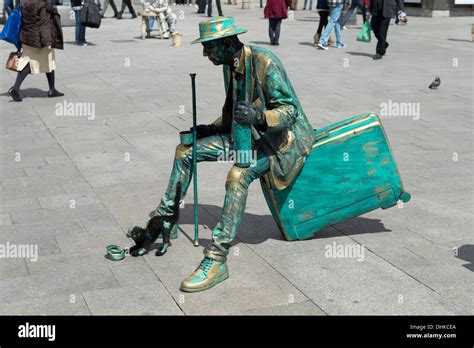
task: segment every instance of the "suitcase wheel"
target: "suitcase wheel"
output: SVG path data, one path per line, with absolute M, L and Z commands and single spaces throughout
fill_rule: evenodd
M 407 192 L 403 192 L 400 196 L 400 198 L 402 201 L 402 202 L 406 203 L 411 199 L 411 195 Z

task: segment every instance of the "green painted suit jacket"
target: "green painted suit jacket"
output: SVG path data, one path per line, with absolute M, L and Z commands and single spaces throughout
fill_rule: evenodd
M 268 181 L 272 188 L 283 189 L 290 185 L 297 176 L 304 164 L 306 157 L 310 152 L 313 142 L 313 128 L 306 116 L 289 80 L 283 65 L 276 55 L 267 49 L 259 47 L 244 45 L 234 73 L 224 64 L 224 78 L 226 94 L 229 88 L 229 84 L 233 82 L 233 98 L 232 107 L 225 103 L 221 117 L 212 123 L 223 133 L 232 131 L 233 106 L 240 100 L 246 100 L 262 110 L 265 116 L 267 126 L 263 129 L 253 129 L 253 137 L 260 143 L 270 159 L 270 170 L 267 175 Z

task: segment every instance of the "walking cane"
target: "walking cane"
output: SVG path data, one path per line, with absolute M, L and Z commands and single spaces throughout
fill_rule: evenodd
M 199 246 L 198 237 L 199 232 L 198 227 L 198 197 L 197 174 L 197 131 L 196 102 L 196 98 L 195 81 L 196 73 L 191 73 L 192 91 L 192 97 L 193 119 L 193 148 L 192 155 L 193 163 L 192 162 L 193 169 L 193 178 L 194 200 L 194 246 Z

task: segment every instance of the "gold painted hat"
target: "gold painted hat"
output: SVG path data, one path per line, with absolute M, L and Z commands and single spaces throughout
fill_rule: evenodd
M 247 32 L 247 30 L 240 28 L 236 28 L 234 18 L 230 17 L 216 17 L 199 23 L 199 27 L 200 37 L 197 39 L 191 42 L 192 44 L 196 43 L 200 43 L 234 35 L 238 35 Z

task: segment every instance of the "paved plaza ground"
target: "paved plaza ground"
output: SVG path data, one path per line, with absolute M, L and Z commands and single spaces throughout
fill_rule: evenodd
M 199 165 L 200 248 L 192 246 L 193 226 L 192 188 L 186 198 L 180 222 L 181 234 L 163 258 L 153 254 L 112 263 L 104 257 L 106 244 L 133 245 L 125 234 L 130 225 L 144 223 L 149 212 L 156 207 L 167 184 L 179 131 L 192 126 L 190 72 L 197 72 L 198 122 L 210 124 L 219 114 L 225 99 L 221 69 L 202 57 L 202 46 L 189 44 L 198 34 L 198 22 L 207 19 L 192 7 L 174 6 L 183 40 L 182 47 L 171 47 L 171 40 L 140 39 L 140 20 L 106 18 L 98 30 L 87 29 L 86 39 L 94 44 L 87 47 L 74 46 L 74 27 L 64 27 L 65 49 L 57 52 L 57 88 L 66 94 L 63 98 L 46 99 L 47 83 L 45 75 L 29 76 L 22 85 L 23 103 L 14 103 L 6 93 L 15 80 L 15 72 L 1 70 L 0 167 L 0 245 L 38 245 L 38 258 L 0 258 L 0 314 L 157 314 L 188 315 L 205 314 L 294 314 L 317 315 L 360 314 L 473 314 L 474 269 L 473 200 L 473 48 L 471 40 L 471 18 L 409 18 L 408 26 L 390 26 L 388 37 L 390 45 L 386 58 L 374 62 L 375 42 L 368 44 L 355 41 L 360 24 L 342 32 L 348 48 L 319 51 L 311 45 L 319 16 L 313 11 L 297 11 L 283 23 L 280 46 L 268 46 L 267 23 L 257 5 L 247 10 L 223 4 L 224 15 L 235 16 L 238 26 L 249 29 L 241 38 L 244 42 L 269 48 L 281 58 L 304 109 L 315 129 L 369 111 L 380 113 L 411 202 L 386 210 L 377 210 L 321 231 L 309 240 L 290 242 L 283 240 L 271 216 L 257 181 L 251 186 L 245 215 L 229 257 L 230 279 L 206 292 L 187 294 L 178 291 L 181 280 L 196 268 L 222 209 L 226 176 L 231 164 L 205 162 Z M 326 249 L 335 245 L 363 245 L 363 260 L 352 257 L 327 258 Z M 87 115 L 68 114 L 60 108 L 83 103 L 95 112 Z M 385 106 L 414 106 L 401 114 L 384 112 Z M 13 46 L 0 44 L 0 61 L 4 62 Z M 437 75 L 442 82 L 438 91 L 427 88 Z

